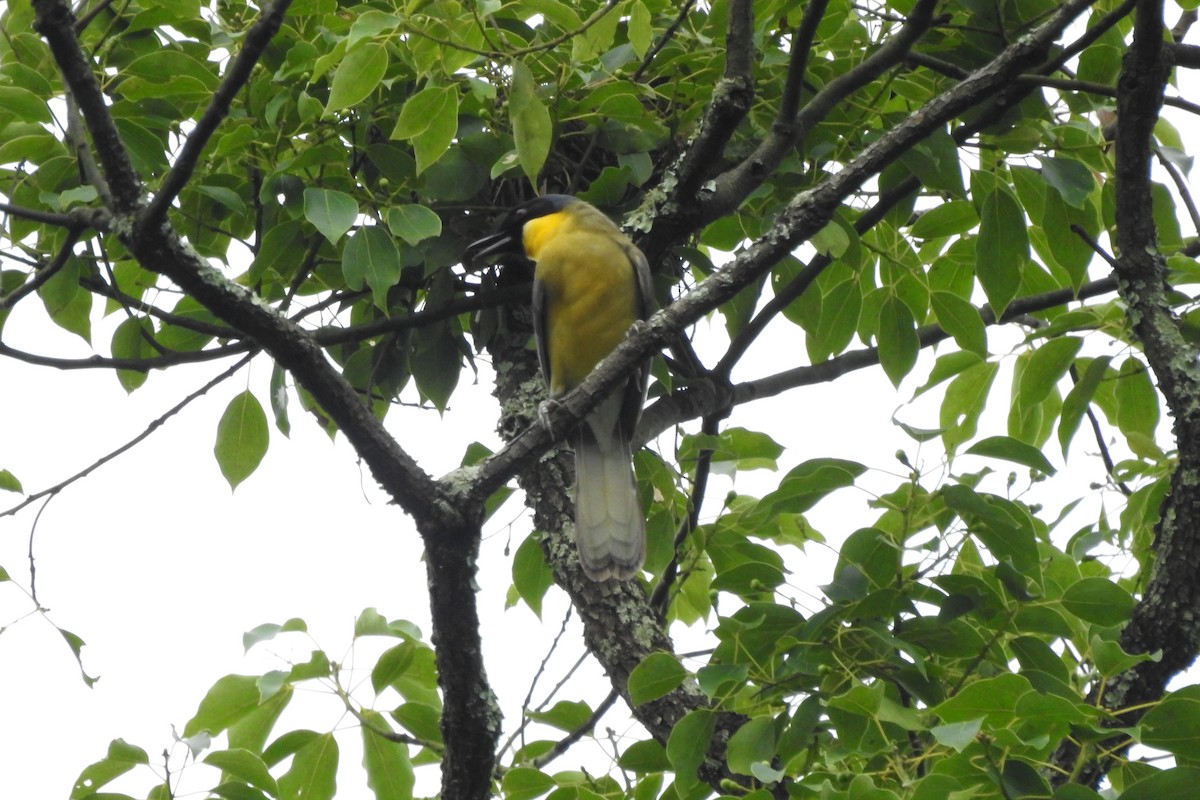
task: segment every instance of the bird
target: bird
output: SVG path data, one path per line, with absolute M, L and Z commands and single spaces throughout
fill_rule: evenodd
M 463 260 L 471 264 L 499 254 L 520 254 L 534 263 L 532 302 L 533 324 L 539 362 L 551 403 L 577 386 L 623 339 L 631 326 L 653 313 L 652 279 L 645 256 L 608 216 L 584 200 L 569 195 L 549 194 L 534 198 L 511 211 L 497 233 L 469 244 Z M 575 538 L 582 569 L 590 581 L 627 580 L 639 574 L 645 557 L 645 519 L 638 496 L 632 463 L 632 438 L 646 397 L 649 369 L 644 363 L 582 420 L 571 436 L 575 457 Z

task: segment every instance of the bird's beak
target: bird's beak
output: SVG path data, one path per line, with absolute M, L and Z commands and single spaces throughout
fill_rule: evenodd
M 498 254 L 519 252 L 518 244 L 511 233 L 499 233 L 480 239 L 470 244 L 463 253 L 463 264 L 477 264 Z

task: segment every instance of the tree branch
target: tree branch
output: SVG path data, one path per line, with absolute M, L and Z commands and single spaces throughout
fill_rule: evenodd
M 706 385 L 687 387 L 655 402 L 644 413 L 635 438 L 636 442 L 649 441 L 673 425 L 719 411 L 724 408 L 774 396 L 802 386 L 830 382 L 850 372 L 877 365 L 880 359 L 877 346 L 847 352 L 820 363 L 800 366 L 761 378 L 734 385 L 725 392 L 714 391 Z M 991 326 L 1012 322 L 1028 314 L 1111 293 L 1117 291 L 1117 279 L 1111 276 L 1086 283 L 1077 292 L 1069 288 L 1013 299 L 998 320 L 989 305 L 980 310 L 984 325 Z M 919 347 L 923 349 L 951 338 L 949 334 L 935 324 L 917 329 Z
M 824 119 L 833 108 L 852 94 L 876 79 L 888 69 L 901 62 L 915 43 L 931 27 L 936 0 L 918 0 L 901 29 L 858 65 L 830 81 L 796 114 L 786 120 L 778 119 L 771 133 L 748 158 L 716 179 L 713 190 L 702 198 L 702 208 L 698 216 L 704 221 L 710 221 L 723 216 L 739 206 L 759 186 L 769 177 L 807 131 Z M 789 99 L 785 96 L 780 111 L 787 111 Z M 789 73 L 789 85 L 794 77 Z
M 1159 517 L 1154 546 L 1155 558 L 1146 587 L 1119 639 L 1122 649 L 1133 654 L 1161 652 L 1160 660 L 1142 662 L 1096 689 L 1098 704 L 1115 712 L 1110 724 L 1115 727 L 1133 726 L 1164 692 L 1168 681 L 1191 664 L 1200 648 L 1200 589 L 1194 577 L 1200 565 L 1200 453 L 1194 444 L 1200 440 L 1200 372 L 1194 348 L 1185 340 L 1171 306 L 1165 260 L 1159 250 L 1151 203 L 1150 176 L 1154 129 L 1172 67 L 1166 50 L 1161 3 L 1139 0 L 1136 11 L 1133 44 L 1125 56 L 1119 81 L 1116 160 L 1117 202 L 1116 211 L 1118 256 L 1114 272 L 1134 330 L 1173 418 L 1173 431 L 1179 455 Z M 1071 780 L 1094 787 L 1131 742 L 1123 733 L 1083 754 L 1075 742 L 1063 742 L 1051 762 L 1070 769 Z
M 233 60 L 204 113 L 192 131 L 151 201 L 142 212 L 140 223 L 147 226 L 154 226 L 164 217 L 173 201 L 190 179 L 205 146 L 229 112 L 232 101 L 249 79 L 252 71 L 282 23 L 283 17 L 292 0 L 275 0 L 269 6 L 264 8 L 247 32 L 237 55 Z
M 58 252 L 52 261 L 36 272 L 32 279 L 27 281 L 8 295 L 0 294 L 0 312 L 13 308 L 22 299 L 38 289 L 56 275 L 65 265 L 80 237 L 81 231 L 72 227 L 67 233 L 66 237 Z
M 88 476 L 104 465 L 131 449 L 146 439 L 172 417 L 179 413 L 192 402 L 236 373 L 256 355 L 252 352 L 199 388 L 153 421 L 139 434 L 129 441 L 95 461 L 90 465 L 55 485 L 27 496 L 18 504 L 0 512 L 0 518 L 13 515 L 40 499 L 54 497 L 72 484 Z
M 68 89 L 81 111 L 113 197 L 112 212 L 119 214 L 132 214 L 142 201 L 143 187 L 109 111 L 107 103 L 88 61 L 79 45 L 74 28 L 74 16 L 68 4 L 60 0 L 33 0 L 35 15 L 34 28 L 48 43 Z

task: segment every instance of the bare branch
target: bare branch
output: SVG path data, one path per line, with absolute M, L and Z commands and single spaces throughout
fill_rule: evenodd
M 63 370 L 98 369 L 145 372 L 182 364 L 208 362 L 248 352 L 255 349 L 253 345 L 247 342 L 192 352 L 175 352 L 151 358 L 138 359 L 130 358 L 111 358 L 97 355 L 81 359 L 71 359 L 40 355 L 21 350 L 0 342 L 0 356 L 6 356 L 25 363 Z

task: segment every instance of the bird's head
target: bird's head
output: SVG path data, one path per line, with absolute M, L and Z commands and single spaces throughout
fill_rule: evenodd
M 569 195 L 549 194 L 529 200 L 508 213 L 500 227 L 499 232 L 471 243 L 464 253 L 463 262 L 469 264 L 482 263 L 497 256 L 508 254 L 532 256 L 538 248 L 535 240 L 550 232 L 561 223 L 572 207 L 587 206 L 583 202 Z M 542 221 L 534 229 L 528 228 L 526 224 L 534 220 Z M 535 229 L 541 231 L 541 235 L 535 235 Z

